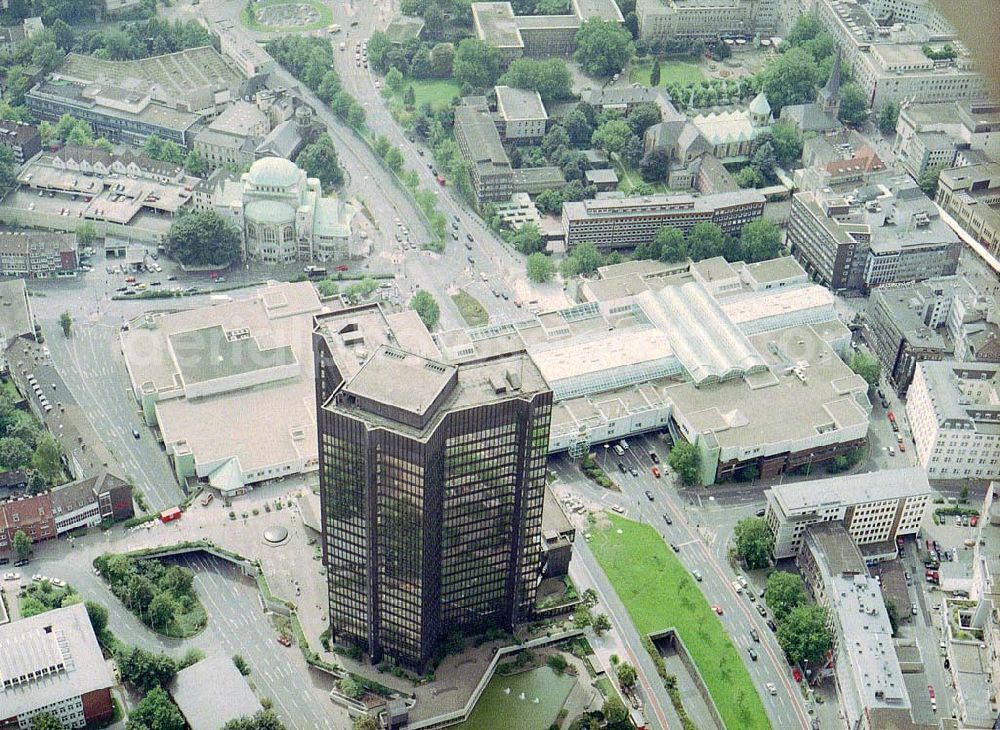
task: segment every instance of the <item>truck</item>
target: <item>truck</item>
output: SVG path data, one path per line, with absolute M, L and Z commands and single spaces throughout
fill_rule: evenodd
M 173 507 L 160 513 L 159 519 L 163 523 L 174 521 L 181 518 L 183 512 L 177 507 Z

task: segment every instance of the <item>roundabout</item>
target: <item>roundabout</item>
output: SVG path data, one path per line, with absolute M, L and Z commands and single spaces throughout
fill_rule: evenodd
M 329 7 L 315 0 L 260 0 L 248 4 L 240 16 L 243 24 L 254 30 L 266 32 L 304 32 L 323 28 L 333 22 L 333 14 Z

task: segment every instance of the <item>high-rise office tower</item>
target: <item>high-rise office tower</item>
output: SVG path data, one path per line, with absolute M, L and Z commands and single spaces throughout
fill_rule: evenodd
M 421 669 L 433 655 L 441 638 L 450 633 L 496 626 L 508 628 L 531 617 L 539 575 L 542 512 L 552 393 L 538 369 L 523 350 L 456 364 L 445 362 L 429 334 L 412 312 L 386 316 L 378 306 L 361 306 L 316 317 L 314 330 L 324 562 L 328 570 L 330 623 L 334 640 L 361 646 L 376 663 L 387 657 Z

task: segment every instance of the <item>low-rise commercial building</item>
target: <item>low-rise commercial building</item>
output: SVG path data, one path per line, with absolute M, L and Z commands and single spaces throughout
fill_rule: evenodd
M 890 382 L 901 395 L 907 392 L 917 362 L 948 359 L 993 362 L 1000 360 L 1000 327 L 996 324 L 997 314 L 995 303 L 991 299 L 979 296 L 964 277 L 953 276 L 930 279 L 923 282 L 874 289 L 870 296 L 862 332 L 870 349 L 877 357 Z
M 943 361 L 918 363 L 907 397 L 906 410 L 919 461 L 931 479 L 995 479 L 1000 477 L 1000 374 L 1000 364 Z
M 497 126 L 502 139 L 514 143 L 529 143 L 536 142 L 544 136 L 548 117 L 545 107 L 538 92 L 505 86 L 495 86 L 495 92 L 497 107 Z
M 36 125 L 10 120 L 0 120 L 0 146 L 8 149 L 12 152 L 15 163 L 20 165 L 38 153 L 41 149 L 41 138 Z
M 1000 163 L 986 163 L 944 170 L 940 173 L 935 202 L 950 215 L 963 230 L 984 248 L 976 253 L 985 258 L 995 270 L 1000 270 Z
M 775 486 L 765 492 L 767 503 L 765 520 L 774 539 L 773 556 L 776 560 L 795 557 L 802 548 L 804 534 L 811 525 L 827 522 L 841 523 L 857 545 L 894 543 L 898 537 L 916 534 L 930 504 L 931 492 L 924 469 L 913 467 L 879 472 L 835 477 Z
M 957 268 L 961 245 L 959 238 L 941 219 L 936 208 L 909 177 L 899 177 L 888 182 L 856 189 L 852 194 L 841 194 L 824 188 L 793 194 L 787 237 L 789 248 L 816 280 L 836 291 L 851 290 L 866 290 L 889 283 L 915 281 L 954 274 Z
M 111 691 L 116 682 L 99 646 L 86 609 L 81 602 L 0 626 L 0 678 L 4 684 L 0 688 L 0 727 L 30 728 L 33 717 L 43 712 L 53 715 L 64 728 L 77 728 L 110 720 L 114 713 Z
M 72 273 L 76 271 L 79 265 L 78 248 L 75 235 L 42 231 L 0 231 L 0 274 L 7 276 L 42 278 Z
M 651 242 L 660 228 L 666 226 L 678 228 L 686 233 L 699 222 L 710 222 L 719 225 L 728 235 L 738 235 L 744 225 L 763 216 L 765 197 L 755 190 L 742 190 L 694 197 L 688 194 L 659 194 L 631 197 L 613 196 L 563 203 L 562 220 L 568 247 L 589 242 L 604 251 L 634 247 L 640 244 Z

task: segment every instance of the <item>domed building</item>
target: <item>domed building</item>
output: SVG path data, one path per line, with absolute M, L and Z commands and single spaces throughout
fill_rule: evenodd
M 231 220 L 243 233 L 244 255 L 247 260 L 271 263 L 285 263 L 297 261 L 327 261 L 362 256 L 367 253 L 364 240 L 353 241 L 351 224 L 356 208 L 337 197 L 323 197 L 319 180 L 307 177 L 305 172 L 288 159 L 268 157 L 256 161 L 240 179 L 226 181 L 219 191 L 215 204 L 219 213 Z

